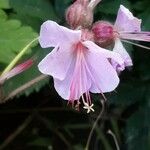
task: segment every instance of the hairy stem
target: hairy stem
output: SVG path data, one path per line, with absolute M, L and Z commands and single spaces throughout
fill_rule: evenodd
M 12 98 L 23 91 L 35 84 L 42 80 L 47 78 L 49 76 L 43 75 L 41 75 L 36 78 L 28 82 L 22 86 L 18 88 L 11 92 L 8 96 L 1 100 L 0 99 L 0 103 L 6 102 L 8 99 Z

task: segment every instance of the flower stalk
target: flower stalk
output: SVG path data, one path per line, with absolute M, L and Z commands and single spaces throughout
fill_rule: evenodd
M 1 75 L 2 76 L 11 70 L 21 58 L 29 48 L 32 44 L 38 40 L 38 38 L 36 38 L 34 39 L 21 50 L 20 52 L 10 63 L 4 70 Z
M 95 129 L 98 123 L 98 122 L 101 118 L 104 112 L 105 108 L 105 101 L 103 100 L 99 101 L 101 102 L 102 108 L 96 120 L 93 125 L 89 135 L 88 138 L 86 145 L 85 150 L 89 150 L 89 147 L 92 136 Z
M 120 150 L 120 148 L 116 137 L 114 133 L 110 130 L 109 129 L 107 133 L 111 135 L 113 137 L 116 147 L 117 150 Z

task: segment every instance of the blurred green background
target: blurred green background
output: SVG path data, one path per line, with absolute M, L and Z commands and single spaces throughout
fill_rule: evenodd
M 95 113 L 88 114 L 83 110 L 78 112 L 67 106 L 67 102 L 61 99 L 56 92 L 53 86 L 53 81 L 51 77 L 48 78 L 42 77 L 37 68 L 38 62 L 52 49 L 41 49 L 38 44 L 34 44 L 30 50 L 26 54 L 19 63 L 27 59 L 32 58 L 36 61 L 30 69 L 19 75 L 7 81 L 4 85 L 0 87 L 0 150 L 68 150 L 84 150 L 88 136 L 93 123 L 101 109 L 101 105 L 99 102 L 99 95 L 92 95 L 93 102 L 95 105 Z M 121 81 L 115 92 L 109 93 L 105 96 L 108 97 L 107 108 L 95 131 L 90 144 L 90 150 L 116 150 L 113 138 L 107 134 L 107 130 L 111 129 L 116 136 L 121 150 L 150 150 L 150 58 L 150 51 L 148 50 L 126 44 L 125 45 L 133 60 L 134 66 L 121 73 L 120 77 Z M 71 4 L 72 0 L 0 0 L 0 73 L 7 66 L 18 53 L 23 48 L 38 35 L 42 23 L 47 20 L 53 20 L 62 25 L 67 26 L 64 18 L 66 8 Z M 150 0 L 103 0 L 96 8 L 94 18 L 95 20 L 106 20 L 114 23 L 119 5 L 122 4 L 131 10 L 133 14 L 143 20 L 142 29 L 146 31 L 150 30 Z M 17 93 L 13 99 L 7 101 L 3 101 L 3 98 L 8 96 L 17 89 L 22 87 L 25 86 L 22 91 L 17 92 Z M 38 80 L 31 86 L 26 86 L 34 80 Z M 149 47 L 149 43 L 139 42 Z

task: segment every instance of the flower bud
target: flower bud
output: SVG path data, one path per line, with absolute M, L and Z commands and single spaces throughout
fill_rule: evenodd
M 30 59 L 26 61 L 25 62 L 18 65 L 8 72 L 0 76 L 0 85 L 4 83 L 6 79 L 7 80 L 11 78 L 14 77 L 14 76 L 19 74 L 31 67 L 33 65 L 33 61 L 34 60 Z
M 106 47 L 112 44 L 116 35 L 114 31 L 113 25 L 112 25 L 108 22 L 103 21 L 99 21 L 95 23 L 92 27 L 92 31 L 94 35 L 94 39 L 97 44 L 102 47 Z
M 84 27 L 84 28 L 88 27 L 92 24 L 93 20 L 93 12 L 88 6 L 88 1 L 86 0 L 80 1 L 82 0 L 78 0 L 76 1 L 67 9 L 66 14 L 66 19 L 68 24 L 69 24 L 72 29 L 75 29 L 79 27 Z

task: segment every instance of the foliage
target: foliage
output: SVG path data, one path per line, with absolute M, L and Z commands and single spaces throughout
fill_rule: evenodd
M 99 95 L 93 95 L 93 100 L 95 104 L 95 113 L 88 115 L 83 111 L 79 112 L 74 111 L 68 108 L 67 104 L 58 96 L 53 87 L 53 83 L 51 78 L 45 78 L 26 89 L 20 92 L 15 96 L 19 97 L 0 105 L 0 119 L 1 125 L 0 142 L 0 149 L 13 150 L 24 150 L 28 149 L 35 150 L 41 149 L 46 150 L 67 150 L 65 149 L 83 150 L 85 146 L 92 124 L 101 109 L 99 102 Z M 147 50 L 133 46 L 133 47 L 127 45 L 129 51 L 131 52 L 134 64 L 133 68 L 131 68 L 121 73 L 120 77 L 121 81 L 119 87 L 113 92 L 106 95 L 108 99 L 107 105 L 107 112 L 103 115 L 103 119 L 99 121 L 99 125 L 96 129 L 91 142 L 91 150 L 115 150 L 116 148 L 111 136 L 107 134 L 107 130 L 111 129 L 115 134 L 122 150 L 150 150 L 150 68 L 149 70 L 150 62 L 150 52 Z M 45 20 L 51 19 L 61 24 L 66 24 L 64 17 L 65 9 L 71 4 L 71 0 L 0 0 L 0 71 L 1 73 L 4 69 L 25 46 L 35 38 L 38 37 L 40 26 Z M 97 7 L 95 11 L 95 20 L 104 19 L 113 22 L 116 16 L 119 5 L 122 4 L 131 9 L 135 15 L 143 20 L 143 30 L 150 30 L 150 13 L 149 0 L 136 1 L 130 0 L 103 0 Z M 25 55 L 18 63 L 18 64 L 30 58 L 33 58 L 34 64 L 30 69 L 4 83 L 3 87 L 0 86 L 0 92 L 6 97 L 16 89 L 20 88 L 41 75 L 37 68 L 38 62 L 52 49 L 41 49 L 37 42 L 30 47 L 30 48 Z M 23 127 L 27 123 L 23 120 L 30 114 L 30 120 L 23 130 L 16 134 L 15 132 L 19 126 Z M 9 135 L 16 135 L 16 138 L 2 148 Z M 149 43 L 139 43 L 149 47 Z M 2 101 L 2 97 L 0 94 L 0 100 Z

